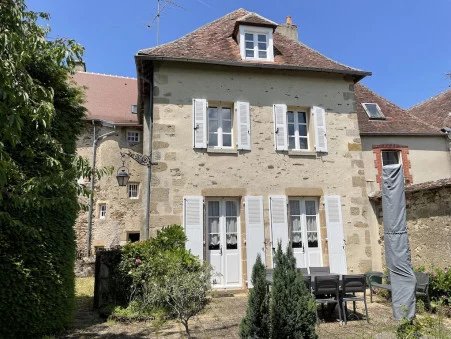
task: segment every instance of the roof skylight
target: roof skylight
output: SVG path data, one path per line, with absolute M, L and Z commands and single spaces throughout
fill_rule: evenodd
M 362 105 L 365 110 L 367 114 L 370 119 L 385 119 L 385 117 L 382 112 L 380 108 L 377 103 L 362 103 Z

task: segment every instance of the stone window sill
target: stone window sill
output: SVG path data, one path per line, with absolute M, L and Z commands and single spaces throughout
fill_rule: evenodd
M 230 154 L 236 154 L 239 152 L 235 149 L 229 148 L 231 149 L 225 148 L 207 148 L 207 153 L 213 153 Z
M 317 153 L 313 151 L 308 151 L 292 150 L 288 150 L 288 155 L 291 156 L 295 156 L 316 157 L 317 155 Z

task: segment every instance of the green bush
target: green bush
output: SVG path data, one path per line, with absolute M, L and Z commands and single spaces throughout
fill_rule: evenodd
M 245 317 L 242 320 L 240 324 L 240 338 L 269 338 L 270 333 L 269 328 L 269 293 L 266 278 L 266 270 L 259 254 L 253 267 L 251 280 L 253 287 L 249 293 L 248 304 Z
M 430 294 L 432 299 L 437 300 L 441 299 L 445 304 L 450 305 L 451 287 L 451 270 L 447 269 L 435 268 L 430 276 Z
M 79 173 L 76 164 L 76 141 L 83 125 L 84 110 L 82 94 L 70 81 L 70 64 L 79 56 L 80 48 L 72 41 L 58 39 L 47 41 L 48 29 L 40 27 L 36 22 L 47 19 L 47 15 L 28 12 L 23 0 L 6 0 L 0 2 L 0 93 L 0 297 L 0 337 L 35 337 L 58 332 L 71 323 L 74 304 L 74 274 L 75 244 L 73 227 L 79 210 L 77 180 Z
M 271 338 L 317 338 L 315 331 L 316 320 L 315 303 L 305 286 L 301 273 L 296 270 L 296 262 L 292 252 L 291 247 L 288 246 L 286 254 L 282 251 L 281 245 L 279 242 L 274 259 L 275 265 L 273 276 L 273 284 L 271 289 L 270 312 Z

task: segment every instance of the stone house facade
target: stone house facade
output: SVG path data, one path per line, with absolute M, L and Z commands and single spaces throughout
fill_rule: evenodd
M 355 84 L 369 73 L 334 62 L 296 40 L 296 27 L 288 22 L 282 28 L 273 22 L 254 13 L 239 9 L 171 43 L 140 51 L 136 57 L 138 72 L 138 103 L 144 124 L 149 121 L 148 139 L 148 149 L 158 164 L 152 167 L 150 224 L 152 232 L 166 225 L 177 223 L 185 226 L 191 251 L 211 263 L 216 273 L 214 283 L 221 288 L 238 288 L 249 286 L 249 273 L 257 255 L 264 257 L 268 267 L 272 266 L 272 255 L 277 242 L 292 247 L 299 267 L 328 266 L 336 273 L 360 273 L 381 267 L 377 228 L 372 228 L 368 220 L 369 204 L 354 95 Z

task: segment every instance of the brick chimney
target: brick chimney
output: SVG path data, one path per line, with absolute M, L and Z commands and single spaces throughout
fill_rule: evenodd
M 297 25 L 293 24 L 291 16 L 287 16 L 286 19 L 286 23 L 284 24 L 278 25 L 276 29 L 276 32 L 288 38 L 293 40 L 298 41 L 298 29 Z

